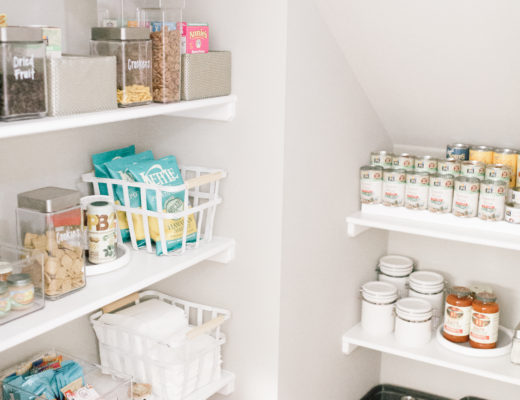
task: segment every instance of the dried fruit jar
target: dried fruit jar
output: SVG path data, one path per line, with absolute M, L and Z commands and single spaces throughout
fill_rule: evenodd
M 446 299 L 445 307 L 443 331 L 443 335 L 446 339 L 456 343 L 463 343 L 468 341 L 471 321 L 471 315 L 473 299 L 471 296 L 471 290 L 465 287 L 454 287 L 450 289 L 449 294 Z
M 45 45 L 42 39 L 42 28 L 28 27 L 0 27 L 0 120 L 12 120 L 44 117 L 47 113 L 47 97 L 46 76 Z
M 496 347 L 498 337 L 499 321 L 499 306 L 496 302 L 496 297 L 494 294 L 486 292 L 481 292 L 476 294 L 472 307 L 470 334 L 469 340 L 471 347 L 483 349 L 491 349 Z
M 18 238 L 20 245 L 36 254 L 43 254 L 45 289 L 46 299 L 55 300 L 82 288 L 86 285 L 82 235 L 82 216 L 80 203 L 80 195 L 78 191 L 53 187 L 47 187 L 19 194 L 18 199 L 17 218 Z
M 152 49 L 149 28 L 115 28 L 93 27 L 91 33 L 90 54 L 100 56 L 115 56 L 117 67 L 117 100 L 120 107 L 143 105 L 152 103 Z

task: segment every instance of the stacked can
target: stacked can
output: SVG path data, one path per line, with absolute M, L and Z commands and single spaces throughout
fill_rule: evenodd
M 360 199 L 361 203 L 366 204 L 377 204 L 381 203 L 382 188 L 383 182 L 383 167 L 376 165 L 372 165 L 368 166 L 362 166 L 360 169 Z
M 487 165 L 493 163 L 493 154 L 494 152 L 492 147 L 484 146 L 471 146 L 469 153 L 469 160 L 474 161 L 478 161 L 482 162 Z
M 474 160 L 469 160 L 461 162 L 461 176 L 471 177 L 478 178 L 483 180 L 485 176 L 486 166 L 483 162 Z
M 393 167 L 397 169 L 403 169 L 407 171 L 414 170 L 415 166 L 415 156 L 412 155 L 407 153 L 402 153 L 398 155 L 394 155 L 393 160 Z
M 438 173 L 443 174 L 449 174 L 455 176 L 456 176 L 460 175 L 461 171 L 461 162 L 458 160 L 454 158 L 446 158 L 448 159 L 438 161 Z
M 431 156 L 427 155 L 428 156 L 416 157 L 415 160 L 415 171 L 417 172 L 421 172 L 436 173 L 438 168 L 438 160 L 435 158 Z
M 383 205 L 387 206 L 391 206 L 400 207 L 404 205 L 404 201 L 406 181 L 406 170 L 402 169 L 384 169 L 383 174 L 383 186 L 382 201 Z
M 430 186 L 428 204 L 428 211 L 436 213 L 450 213 L 452 210 L 452 205 L 454 186 L 454 176 L 450 174 L 442 174 L 439 173 L 430 175 Z
M 500 164 L 508 166 L 511 170 L 511 179 L 509 183 L 509 187 L 515 187 L 516 185 L 517 162 L 518 154 L 519 154 L 516 150 L 505 148 L 498 148 L 494 150 L 493 157 L 493 164 Z
M 469 145 L 457 143 L 458 144 L 451 144 L 447 145 L 446 154 L 446 158 L 453 158 L 457 160 L 462 161 L 469 160 L 470 145 L 469 147 Z
M 453 207 L 452 205 L 454 215 L 460 217 L 476 217 L 478 213 L 479 192 L 480 184 L 480 179 L 460 176 L 455 179 L 454 188 Z
M 420 210 L 426 210 L 428 207 L 428 202 L 430 179 L 429 173 L 425 171 L 411 171 L 406 174 L 406 183 L 404 204 L 406 208 Z
M 478 215 L 479 219 L 494 221 L 499 221 L 504 219 L 506 193 L 509 185 L 505 182 L 500 180 L 483 180 L 480 185 L 480 193 Z
M 380 166 L 384 168 L 391 168 L 393 165 L 393 160 L 394 156 L 393 154 L 383 150 L 384 151 L 376 151 L 371 153 L 371 155 L 370 164 L 374 166 Z

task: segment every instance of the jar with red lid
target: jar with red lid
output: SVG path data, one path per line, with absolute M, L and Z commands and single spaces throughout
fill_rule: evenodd
M 459 286 L 450 288 L 445 304 L 445 308 L 443 330 L 443 336 L 448 340 L 457 343 L 467 342 L 469 340 L 469 336 L 471 321 L 471 316 L 473 299 L 471 296 L 471 289 L 464 287 Z
M 483 349 L 491 349 L 496 347 L 498 337 L 499 321 L 499 307 L 496 296 L 494 294 L 487 292 L 479 292 L 476 295 L 472 305 L 472 310 L 470 332 L 469 340 L 471 347 Z

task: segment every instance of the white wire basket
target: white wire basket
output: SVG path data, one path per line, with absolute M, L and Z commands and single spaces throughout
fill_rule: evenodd
M 220 180 L 227 176 L 226 172 L 220 169 L 214 169 L 202 167 L 179 167 L 185 184 L 174 186 L 163 186 L 122 180 L 95 177 L 93 172 L 82 175 L 82 181 L 92 183 L 95 195 L 100 195 L 99 184 L 106 184 L 109 198 L 115 202 L 114 185 L 119 185 L 123 188 L 124 205 L 115 204 L 116 212 L 126 214 L 131 243 L 134 249 L 139 249 L 135 226 L 132 215 L 142 219 L 145 247 L 148 252 L 153 252 L 153 241 L 150 234 L 149 218 L 157 218 L 160 240 L 155 241 L 161 243 L 162 254 L 173 255 L 183 254 L 189 248 L 197 248 L 202 241 L 212 241 L 216 208 L 222 201 L 219 192 Z M 184 191 L 184 204 L 189 206 L 182 211 L 170 213 L 159 211 L 151 211 L 147 209 L 147 194 L 150 190 L 156 193 L 157 210 L 163 210 L 163 193 L 178 193 Z M 178 249 L 167 251 L 167 238 L 165 226 L 169 221 L 177 221 L 183 218 L 183 232 L 181 240 L 181 245 Z M 197 230 L 194 240 L 188 241 L 188 220 L 191 215 L 195 218 Z M 140 207 L 131 207 L 129 190 L 137 190 L 140 195 Z M 122 239 L 118 228 L 118 240 Z

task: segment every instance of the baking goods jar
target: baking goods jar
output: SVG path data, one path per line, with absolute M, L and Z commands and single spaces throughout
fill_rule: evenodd
M 490 164 L 486 166 L 485 179 L 496 180 L 500 180 L 504 181 L 509 184 L 511 177 L 512 172 L 510 167 L 503 164 Z
M 391 168 L 393 165 L 393 160 L 394 154 L 391 153 L 383 150 L 384 151 L 377 151 L 371 152 L 370 161 L 371 165 L 378 166 L 380 166 L 384 168 Z
M 479 178 L 474 178 L 459 176 L 454 180 L 454 193 L 452 211 L 455 216 L 462 217 L 476 217 L 478 212 L 478 206 L 480 182 Z
M 492 221 L 499 221 L 504 219 L 506 196 L 508 186 L 506 182 L 498 180 L 497 181 L 489 180 L 485 180 L 481 182 L 480 189 L 479 203 L 478 216 L 480 219 Z
M 438 168 L 438 160 L 432 156 L 426 155 L 426 156 L 415 157 L 415 171 L 422 171 L 430 173 L 436 173 Z
M 9 277 L 7 283 L 9 288 L 11 307 L 12 311 L 18 311 L 27 309 L 31 307 L 34 300 L 34 285 L 29 274 L 20 273 L 18 274 L 14 274 Z
M 0 120 L 9 120 L 44 117 L 47 113 L 47 92 L 46 81 L 45 44 L 42 38 L 42 29 L 34 27 L 14 27 L 0 27 Z
M 91 55 L 110 56 L 116 56 L 117 72 L 117 100 L 120 107 L 134 106 L 152 103 L 152 47 L 149 29 L 136 27 L 126 28 L 116 28 L 94 27 L 91 33 L 90 51 Z
M 507 203 L 505 207 L 505 221 L 509 223 L 518 224 L 520 224 L 520 204 L 511 203 Z
M 383 174 L 383 186 L 382 201 L 383 205 L 387 206 L 391 206 L 400 207 L 404 205 L 404 199 L 406 183 L 406 170 L 402 169 L 384 169 Z
M 479 161 L 473 161 L 469 160 L 461 162 L 461 176 L 472 177 L 482 179 L 484 179 L 486 166 L 483 162 Z
M 493 155 L 493 164 L 501 164 L 507 166 L 511 169 L 511 174 L 510 187 L 515 187 L 516 185 L 517 160 L 519 154 L 517 150 L 505 148 L 495 148 Z
M 451 144 L 447 145 L 446 152 L 446 158 L 454 158 L 460 161 L 470 160 L 469 159 L 469 152 L 470 146 L 466 144 L 462 144 L 458 143 L 456 144 Z
M 481 292 L 476 294 L 472 307 L 471 322 L 469 340 L 471 347 L 483 349 L 488 349 L 495 348 L 498 339 L 499 319 L 499 307 L 496 296 L 494 294 L 486 292 Z
M 87 218 L 89 261 L 94 264 L 100 264 L 115 260 L 117 257 L 117 241 L 116 226 L 115 209 L 113 204 L 106 201 L 96 201 L 91 203 L 87 207 Z
M 44 255 L 44 261 L 45 294 L 48 299 L 55 300 L 80 289 L 86 285 L 83 248 L 82 215 L 80 204 L 80 195 L 79 191 L 53 187 L 46 187 L 18 194 L 17 223 L 19 245 L 29 250 L 34 254 Z
M 438 173 L 441 174 L 448 174 L 456 176 L 460 175 L 461 169 L 461 162 L 458 160 L 454 158 L 448 158 L 444 160 L 438 160 Z
M 381 203 L 382 190 L 383 184 L 383 167 L 374 165 L 372 166 L 362 166 L 360 169 L 360 199 L 361 203 L 366 204 L 377 204 Z
M 436 213 L 448 213 L 452 211 L 452 206 L 454 186 L 454 176 L 450 174 L 442 174 L 439 173 L 430 175 L 430 182 L 428 202 L 428 211 Z
M 9 262 L 1 261 L 0 262 L 0 281 L 6 282 L 9 276 L 12 274 L 13 270 L 12 266 Z
M 390 283 L 386 282 L 373 281 L 363 284 L 361 290 L 362 299 L 361 322 L 362 328 L 369 334 L 375 336 L 379 336 L 388 334 L 392 332 L 394 328 L 394 305 L 398 296 L 396 287 Z
M 414 261 L 409 257 L 398 255 L 387 255 L 379 258 L 378 271 L 378 280 L 390 283 L 394 285 L 397 288 L 399 297 L 404 297 L 408 296 L 408 290 L 407 285 L 409 276 L 412 272 L 414 268 Z
M 432 305 L 427 301 L 422 299 L 407 297 L 397 301 L 395 312 L 395 335 L 396 341 L 403 345 L 410 347 L 422 347 L 430 341 L 432 332 Z
M 433 324 L 435 327 L 439 325 L 444 309 L 444 296 L 445 282 L 443 276 L 433 271 L 415 271 L 409 277 L 409 297 L 420 298 L 427 301 L 432 305 L 433 317 Z
M 471 296 L 471 290 L 465 287 L 457 286 L 451 288 L 448 292 L 448 296 L 446 297 L 444 317 L 443 336 L 448 340 L 457 343 L 467 342 L 469 339 L 469 333 L 471 321 L 471 314 L 473 299 Z
M 0 284 L 0 318 L 4 317 L 8 314 L 11 309 L 11 305 L 10 294 L 9 288 L 7 282 L 1 281 Z
M 428 206 L 428 200 L 430 180 L 429 173 L 425 171 L 419 172 L 413 171 L 409 171 L 406 175 L 405 197 L 404 204 L 406 208 L 418 210 L 425 210 Z
M 484 163 L 485 164 L 492 164 L 493 162 L 493 149 L 492 147 L 484 146 L 472 146 L 470 147 L 469 156 L 469 160 L 474 161 L 479 161 Z
M 403 169 L 407 171 L 412 170 L 414 169 L 415 163 L 415 156 L 407 153 L 402 153 L 398 155 L 394 155 L 393 160 L 393 167 L 396 169 Z

